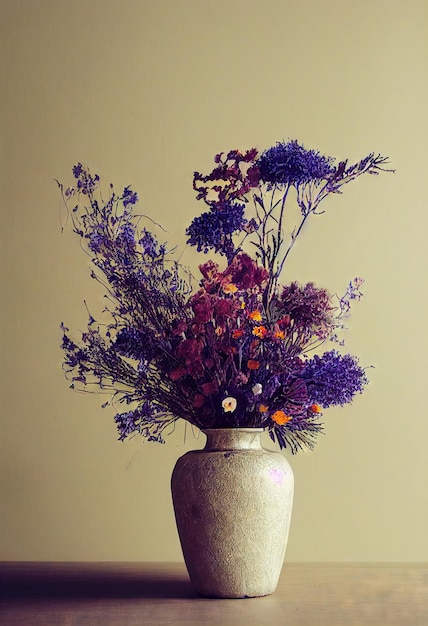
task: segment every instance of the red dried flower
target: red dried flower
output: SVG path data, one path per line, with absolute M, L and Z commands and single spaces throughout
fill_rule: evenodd
M 259 369 L 260 365 L 260 362 L 256 360 L 250 359 L 249 361 L 248 359 L 247 365 L 248 369 L 252 370 L 256 370 Z

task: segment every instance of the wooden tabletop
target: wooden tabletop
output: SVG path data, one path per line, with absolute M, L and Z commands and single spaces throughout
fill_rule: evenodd
M 184 565 L 176 563 L 39 563 L 8 562 L 0 564 L 0 624 L 4 626 L 99 625 L 105 626 L 148 625 L 177 626 L 181 625 L 262 626 L 428 626 L 428 564 L 285 564 L 277 590 L 270 596 L 260 598 L 232 600 L 201 598 L 192 589 Z

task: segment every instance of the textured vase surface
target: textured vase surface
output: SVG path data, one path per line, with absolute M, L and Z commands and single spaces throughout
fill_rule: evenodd
M 188 452 L 178 460 L 173 472 L 171 484 L 176 521 L 184 558 L 192 584 L 200 594 L 212 597 L 237 598 L 262 596 L 270 594 L 275 590 L 283 564 L 288 536 L 293 499 L 294 477 L 288 461 L 278 452 L 264 449 L 261 444 L 262 429 L 249 428 L 204 429 L 207 439 L 205 449 Z

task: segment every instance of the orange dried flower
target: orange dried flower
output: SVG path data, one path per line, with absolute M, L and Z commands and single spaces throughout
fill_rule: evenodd
M 238 291 L 238 287 L 233 283 L 229 283 L 225 285 L 224 284 L 223 289 L 224 293 L 229 294 L 237 293 L 235 292 Z
M 263 404 L 260 404 L 258 409 L 260 413 L 264 413 L 268 411 L 268 406 Z
M 262 321 L 262 316 L 260 312 L 261 311 L 256 310 L 249 313 L 249 318 L 254 321 Z
M 244 330 L 242 329 L 235 329 L 237 330 L 233 331 L 232 336 L 233 339 L 237 339 L 241 338 L 244 334 Z
M 312 404 L 310 408 L 313 413 L 321 413 L 322 409 L 321 408 L 318 404 Z
M 248 360 L 247 365 L 248 369 L 253 370 L 257 370 L 260 366 L 260 362 L 256 360 L 250 360 L 252 359 Z
M 286 415 L 284 411 L 278 410 L 271 417 L 272 420 L 279 425 L 283 425 L 289 422 L 292 418 L 291 416 Z
M 266 335 L 268 331 L 267 330 L 264 326 L 257 326 L 252 331 L 254 335 L 260 338 L 264 338 Z
M 283 331 L 278 331 L 274 333 L 274 336 L 279 339 L 281 339 L 285 338 L 285 331 L 281 330 Z

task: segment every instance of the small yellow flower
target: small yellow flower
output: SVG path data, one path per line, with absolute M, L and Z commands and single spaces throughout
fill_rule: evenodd
M 223 289 L 224 293 L 229 294 L 237 293 L 235 292 L 238 291 L 238 287 L 235 284 L 231 283 L 229 283 L 225 285 L 224 284 Z
M 285 331 L 281 330 L 283 331 L 279 331 L 275 332 L 275 337 L 279 339 L 281 339 L 285 338 Z
M 262 321 L 262 316 L 259 310 L 256 310 L 249 313 L 249 318 L 254 321 Z
M 292 418 L 291 416 L 287 416 L 284 411 L 278 410 L 271 417 L 272 420 L 279 425 L 283 425 L 289 422 Z

